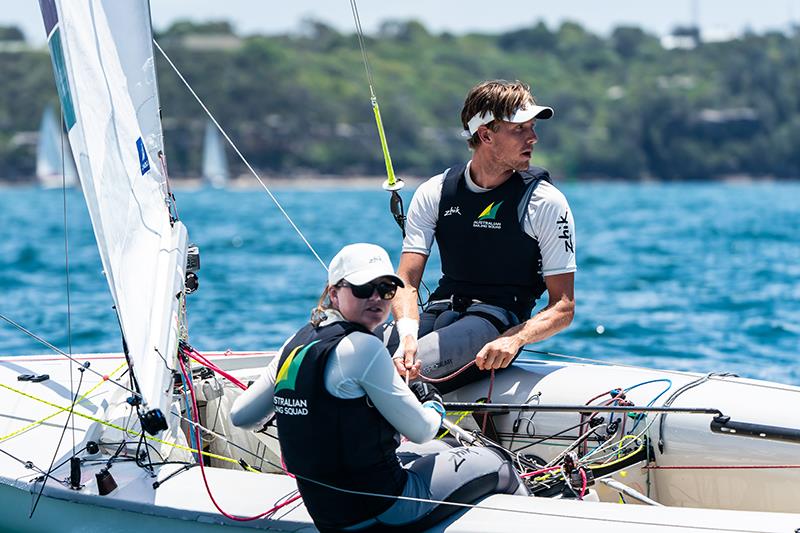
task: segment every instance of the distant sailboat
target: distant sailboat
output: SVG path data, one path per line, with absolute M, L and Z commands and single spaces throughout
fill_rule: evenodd
M 68 140 L 61 130 L 52 106 L 48 105 L 45 109 L 40 124 L 37 146 L 36 175 L 39 182 L 44 188 L 73 187 L 77 182 L 77 172 Z
M 223 188 L 228 184 L 230 177 L 228 162 L 225 153 L 223 141 L 219 132 L 214 124 L 209 120 L 206 124 L 204 139 L 203 157 L 202 166 L 202 177 L 204 182 L 215 188 Z

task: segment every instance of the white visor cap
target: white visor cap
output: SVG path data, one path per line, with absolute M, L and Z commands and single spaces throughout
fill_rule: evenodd
M 344 280 L 354 285 L 361 285 L 381 277 L 391 278 L 398 286 L 404 287 L 403 281 L 396 274 L 388 254 L 382 247 L 367 243 L 354 243 L 346 246 L 339 251 L 330 262 L 328 274 L 328 284 L 332 286 Z
M 500 117 L 500 120 L 513 123 L 523 123 L 535 118 L 538 119 L 550 119 L 554 114 L 553 108 L 529 104 L 525 104 L 519 108 L 509 118 Z M 490 123 L 496 118 L 491 111 L 475 114 L 468 122 L 468 136 L 473 136 L 480 126 Z

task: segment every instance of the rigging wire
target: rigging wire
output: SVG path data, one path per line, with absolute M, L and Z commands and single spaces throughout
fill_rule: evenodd
M 58 354 L 63 356 L 82 367 L 85 365 L 69 354 L 56 347 L 42 338 L 6 316 L 0 313 L 0 319 L 15 327 L 24 333 L 40 343 Z M 139 393 L 124 385 L 116 381 L 107 379 L 109 377 L 89 367 L 85 369 L 101 378 L 105 381 L 108 381 L 138 397 Z
M 370 92 L 370 101 L 375 119 L 386 169 L 387 179 L 383 184 L 383 189 L 391 193 L 390 206 L 390 211 L 401 231 L 403 238 L 406 236 L 405 225 L 406 218 L 404 210 L 403 200 L 398 191 L 404 187 L 404 182 L 396 177 L 391 158 L 378 102 L 374 89 L 374 81 L 367 54 L 366 49 L 363 29 L 361 23 L 356 0 L 350 0 L 351 9 L 353 16 L 359 46 Z
M 141 433 L 108 421 L 77 411 L 72 414 L 117 430 L 128 436 L 139 437 Z M 59 409 L 57 413 L 69 410 L 70 407 L 57 404 L 2 383 L 0 383 L 0 387 L 43 404 Z M 192 425 L 197 429 L 201 429 L 223 440 L 237 449 L 255 457 L 253 452 L 229 440 L 223 435 L 214 432 L 191 420 L 184 417 L 175 411 L 169 411 L 174 415 Z M 146 439 L 178 449 L 194 453 L 196 449 L 146 434 Z M 209 452 L 201 451 L 203 455 L 222 461 L 239 464 L 237 460 Z M 18 434 L 23 430 L 19 430 L 6 436 L 2 440 L 8 439 Z M 51 417 L 46 417 L 35 423 L 42 423 Z M 269 463 L 276 468 L 281 468 L 277 465 Z M 22 429 L 29 429 L 30 424 Z
M 185 78 L 171 59 L 161 47 L 157 41 L 153 39 L 154 44 L 164 58 L 198 103 L 244 164 L 261 185 L 283 215 L 308 248 L 327 272 L 328 267 L 303 233 L 295 223 L 281 204 L 272 192 L 229 136 L 216 119 L 199 96 Z
M 66 180 L 66 151 L 64 129 L 65 128 L 63 109 L 60 113 L 61 164 L 62 182 L 63 214 L 64 245 L 65 259 L 66 295 L 67 301 L 67 335 L 68 353 L 72 356 L 71 319 L 71 292 L 69 254 L 68 225 L 67 203 Z M 70 395 L 73 396 L 74 388 L 73 367 L 69 364 L 70 386 Z M 76 443 L 75 429 L 73 424 L 72 431 L 72 446 L 73 456 L 75 455 Z
M 75 403 L 77 402 L 79 392 L 83 381 L 84 371 L 82 370 L 80 374 L 78 385 L 75 393 L 73 397 L 69 412 L 63 428 L 58 442 L 54 451 L 52 459 L 46 475 L 43 481 L 31 510 L 28 518 L 30 519 L 34 514 L 42 495 L 48 479 L 50 478 L 53 471 L 53 467 L 59 450 L 68 426 L 73 417 Z M 73 432 L 74 430 L 74 423 L 73 425 Z M 83 369 L 88 368 L 88 366 Z

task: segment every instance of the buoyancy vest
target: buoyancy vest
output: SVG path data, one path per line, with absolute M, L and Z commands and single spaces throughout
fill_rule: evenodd
M 309 323 L 289 341 L 280 356 L 273 398 L 281 450 L 287 470 L 297 476 L 297 484 L 308 511 L 320 529 L 342 528 L 379 515 L 396 501 L 392 498 L 355 495 L 326 487 L 310 480 L 353 491 L 394 496 L 401 494 L 406 483 L 407 473 L 400 465 L 395 452 L 400 443 L 399 434 L 369 402 L 367 396 L 355 399 L 339 399 L 326 391 L 324 375 L 328 358 L 342 338 L 355 331 L 371 334 L 365 327 L 344 321 L 315 328 Z
M 550 182 L 549 173 L 544 168 L 532 167 L 528 171 L 516 172 L 501 185 L 487 192 L 474 193 L 467 188 L 465 174 L 466 164 L 448 170 L 443 181 L 435 237 L 440 251 L 443 274 L 430 300 L 439 300 L 454 297 L 478 300 L 507 309 L 515 314 L 521 322 L 528 319 L 536 301 L 546 289 L 542 273 L 541 254 L 538 242 L 525 232 L 522 225 L 533 190 L 542 180 Z

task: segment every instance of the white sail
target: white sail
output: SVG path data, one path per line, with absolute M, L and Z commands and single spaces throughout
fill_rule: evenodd
M 204 181 L 213 187 L 218 188 L 222 188 L 226 186 L 229 180 L 229 171 L 228 164 L 221 135 L 214 124 L 209 119 L 206 124 L 204 139 L 202 170 L 202 176 Z
M 180 303 L 177 296 L 183 289 L 187 238 L 185 227 L 179 222 L 172 223 L 166 201 L 158 156 L 163 149 L 152 51 L 149 9 L 146 0 L 104 1 L 40 0 L 65 121 L 106 276 L 117 310 L 133 373 L 147 409 L 159 408 L 166 413 L 171 394 L 172 378 L 179 332 Z
M 52 107 L 48 105 L 43 112 L 38 135 L 36 158 L 36 175 L 39 182 L 42 186 L 47 188 L 64 186 L 73 187 L 77 180 L 77 173 L 72 154 L 69 147 L 68 141 L 62 132 Z

